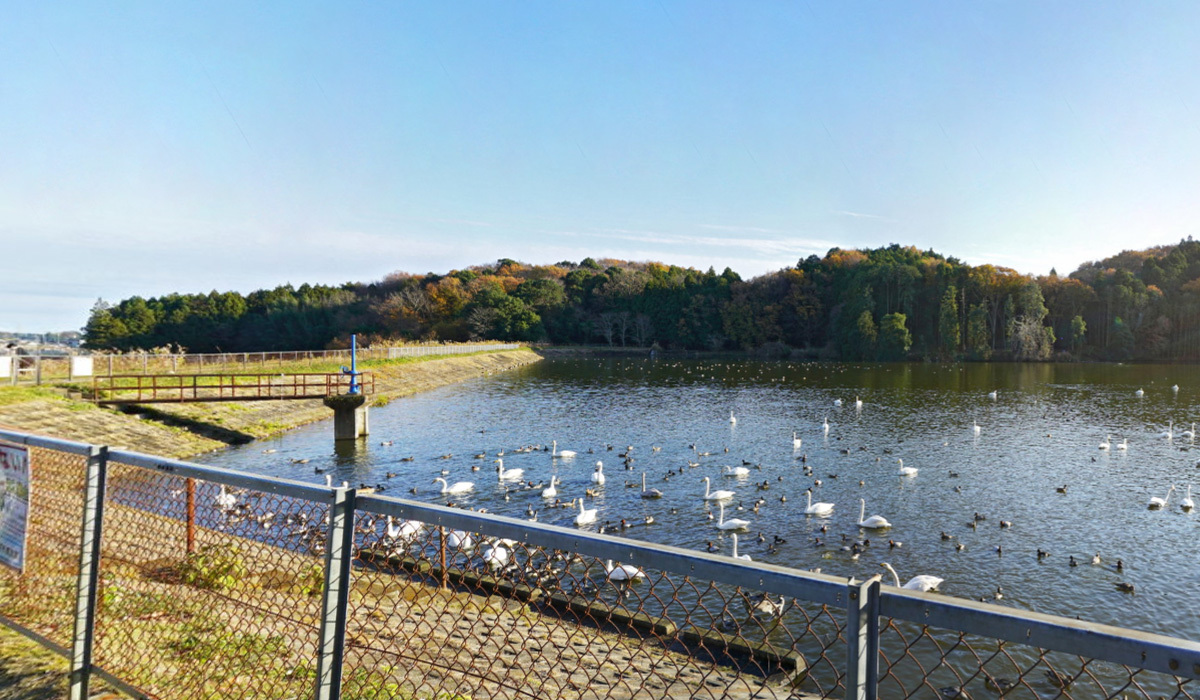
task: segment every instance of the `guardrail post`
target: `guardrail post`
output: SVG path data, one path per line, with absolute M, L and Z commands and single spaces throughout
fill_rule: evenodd
M 108 448 L 92 446 L 89 452 L 86 469 L 86 480 L 79 567 L 76 596 L 76 606 L 70 674 L 70 700 L 84 700 L 88 699 L 94 636 L 99 566 L 100 558 Z
M 878 685 L 879 602 L 881 579 L 880 575 L 875 575 L 860 584 L 851 578 L 848 585 L 847 625 L 845 631 L 848 648 L 846 682 L 846 700 L 876 700 Z
M 333 490 L 333 500 L 330 510 L 326 554 L 322 620 L 317 665 L 317 683 L 314 696 L 316 700 L 338 700 L 341 696 L 342 665 L 344 652 L 351 566 L 353 553 L 355 498 L 356 490 L 352 488 L 338 488 Z

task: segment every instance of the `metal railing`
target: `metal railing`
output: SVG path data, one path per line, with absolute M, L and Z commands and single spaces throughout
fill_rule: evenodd
M 135 403 L 142 404 L 218 401 L 253 401 L 269 399 L 314 399 L 349 393 L 353 376 L 355 385 L 365 394 L 374 394 L 374 376 L 370 373 L 328 373 L 237 374 L 233 375 L 207 374 L 131 375 L 100 376 L 93 379 L 92 398 L 99 404 Z
M 92 673 L 142 697 L 353 698 L 430 697 L 513 698 L 729 697 L 966 698 L 971 697 L 1192 698 L 1200 672 L 1200 643 L 881 585 L 878 577 L 857 581 L 341 488 L 331 488 L 1 430 L 0 439 L 30 446 L 33 471 L 31 525 L 25 574 L 0 569 L 0 621 L 72 659 L 72 697 L 85 698 Z
M 138 353 L 114 354 L 92 353 L 92 376 L 138 373 L 200 373 L 265 371 L 297 362 L 349 362 L 350 349 L 227 353 L 179 354 Z M 83 375 L 73 374 L 70 355 L 20 355 L 4 357 L 9 359 L 0 375 L 0 384 L 40 384 L 53 381 L 73 381 Z M 446 356 L 515 349 L 521 346 L 516 343 L 478 343 L 428 344 L 357 348 L 359 361 L 413 357 Z

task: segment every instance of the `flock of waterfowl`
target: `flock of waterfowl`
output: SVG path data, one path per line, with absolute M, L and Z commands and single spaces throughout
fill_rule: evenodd
M 742 560 L 756 560 L 811 569 L 818 560 L 830 560 L 824 566 L 861 572 L 856 563 L 865 553 L 878 552 L 864 559 L 891 575 L 884 581 L 908 588 L 979 596 L 978 583 L 920 566 L 899 553 L 911 551 L 892 532 L 908 539 L 925 538 L 940 526 L 927 520 L 920 523 L 867 509 L 873 495 L 920 487 L 930 468 L 918 449 L 907 449 L 901 458 L 899 445 L 850 445 L 850 436 L 843 442 L 835 412 L 850 410 L 858 417 L 871 412 L 860 396 L 831 400 L 829 414 L 787 429 L 770 458 L 758 453 L 740 456 L 713 434 L 711 417 L 704 428 L 712 447 L 697 442 L 646 446 L 582 445 L 579 450 L 559 449 L 559 441 L 475 450 L 463 458 L 447 452 L 427 457 L 380 458 L 377 463 L 413 463 L 402 470 L 385 472 L 373 489 L 397 491 L 451 505 L 582 527 L 605 533 L 656 540 L 656 524 L 687 530 L 702 551 L 728 554 Z M 1051 552 L 999 538 L 1000 533 L 1025 526 L 983 504 L 965 527 L 981 533 L 994 521 L 990 546 L 998 556 L 1028 556 L 1030 561 L 1072 567 L 1082 562 L 1108 570 L 1110 590 L 1135 591 L 1120 553 Z M 510 564 L 511 544 L 464 533 L 450 533 L 458 541 L 447 544 L 469 548 L 490 568 Z M 1163 496 L 1149 499 L 1149 508 L 1169 508 L 1175 490 L 1187 493 L 1180 506 L 1185 512 L 1194 508 L 1189 487 L 1164 484 Z M 954 533 L 955 523 L 942 523 L 941 545 L 959 553 L 981 544 Z M 609 563 L 605 568 L 610 579 L 632 581 L 645 575 L 639 568 Z M 1123 437 L 1119 444 L 1106 435 L 1099 450 L 1129 454 L 1143 437 Z M 977 443 L 987 440 L 988 426 L 975 418 L 960 428 Z M 728 426 L 732 432 L 755 422 L 756 416 L 729 411 Z M 1158 439 L 1194 441 L 1194 429 L 1175 433 L 1172 421 Z M 861 508 L 849 528 L 834 516 L 851 508 L 855 499 Z M 829 501 L 818 498 L 829 484 L 838 483 L 838 495 Z M 1005 592 L 997 585 L 985 598 L 1000 601 Z M 988 405 L 1002 399 L 996 390 L 986 394 Z M 402 439 L 380 441 L 379 447 L 394 448 Z M 388 540 L 404 544 L 401 530 Z M 423 464 L 440 462 L 430 475 Z M 960 495 L 964 490 L 955 483 L 948 491 Z M 483 430 L 480 447 L 492 441 Z M 641 508 L 624 493 L 644 500 Z M 958 467 L 943 478 L 958 479 Z M 908 570 L 904 582 L 895 567 Z M 1066 495 L 1069 483 L 1054 490 Z M 388 523 L 388 534 L 402 524 Z M 494 468 L 494 478 L 479 475 Z M 877 561 L 887 551 L 891 561 Z

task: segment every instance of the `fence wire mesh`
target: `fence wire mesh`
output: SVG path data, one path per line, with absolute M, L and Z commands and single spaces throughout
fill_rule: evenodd
M 946 700 L 967 700 L 973 697 L 1037 698 L 1120 698 L 1124 700 L 1170 698 L 1192 700 L 1200 687 L 1187 679 L 1021 644 L 931 627 L 893 618 L 882 618 L 880 626 L 880 697 L 898 699 L 940 697 Z
M 606 558 L 620 538 L 531 530 L 516 521 L 451 510 L 469 529 L 436 525 L 437 513 L 422 521 L 384 514 L 432 508 L 393 499 L 370 498 L 355 512 L 353 560 L 345 634 L 342 697 L 356 699 L 406 697 L 533 698 L 785 698 L 842 697 L 848 693 L 846 609 L 782 595 L 783 588 L 729 584 L 759 577 L 709 579 L 695 573 L 704 566 L 627 564 Z M 249 479 L 267 491 L 228 487 L 215 469 L 207 481 L 140 466 L 109 462 L 94 648 L 95 665 L 154 698 L 300 698 L 314 695 L 330 520 L 328 504 L 279 494 L 272 479 Z M 1178 676 L 914 622 L 921 616 L 904 613 L 907 618 L 880 617 L 878 694 L 885 698 L 1197 698 L 1192 661 Z M 32 447 L 32 514 L 25 575 L 0 568 L 0 614 L 68 648 L 74 620 L 86 460 L 80 455 Z M 522 541 L 499 537 L 517 526 L 528 534 Z M 579 543 L 562 549 L 530 543 L 540 541 Z M 689 554 L 686 561 L 700 564 L 714 557 Z M 1168 639 L 1180 650 L 1191 643 Z
M 86 457 L 48 449 L 30 447 L 29 458 L 31 472 L 29 520 L 26 543 L 25 570 L 23 576 L 5 566 L 0 566 L 0 614 L 13 620 L 64 647 L 71 647 L 75 614 L 75 598 L 80 559 L 81 527 L 83 513 Z
M 665 571 L 602 560 L 588 554 L 527 545 L 517 541 L 361 512 L 356 523 L 358 547 L 348 618 L 345 684 L 349 697 L 437 696 L 446 694 L 477 698 L 626 698 L 640 696 L 683 698 L 785 698 L 800 695 L 802 686 L 821 696 L 836 694 L 842 677 L 839 663 L 826 661 L 810 670 L 806 660 L 845 653 L 841 640 L 842 615 L 821 606 L 800 604 L 764 591 L 752 591 Z
M 222 697 L 293 698 L 311 695 L 315 674 L 324 569 L 324 528 L 327 506 L 272 494 L 229 488 L 212 482 L 187 479 L 120 464 L 110 464 L 99 594 L 95 663 L 153 696 L 165 698 L 215 698 Z M 188 529 L 189 491 L 193 504 L 192 537 Z

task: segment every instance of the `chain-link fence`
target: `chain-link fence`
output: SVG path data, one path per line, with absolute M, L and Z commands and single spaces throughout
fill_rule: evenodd
M 0 438 L 32 446 L 33 506 L 25 574 L 0 569 L 0 620 L 74 657 L 73 691 L 84 692 L 89 671 L 149 698 L 773 698 L 852 697 L 1191 698 L 1200 672 L 1200 643 L 880 585 L 878 577 L 862 582 L 457 509 L 301 483 L 1 431 Z M 101 537 L 97 558 L 87 556 L 92 531 Z

